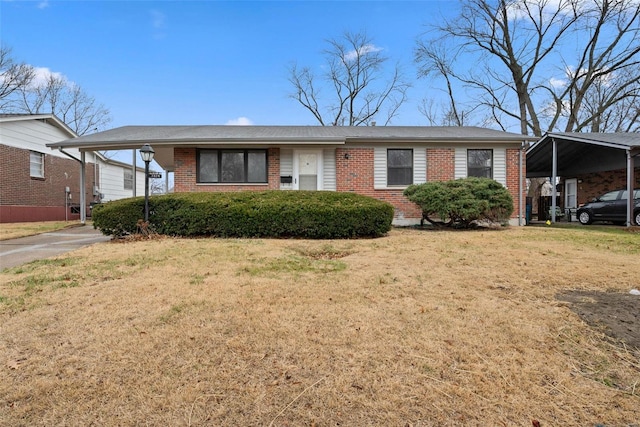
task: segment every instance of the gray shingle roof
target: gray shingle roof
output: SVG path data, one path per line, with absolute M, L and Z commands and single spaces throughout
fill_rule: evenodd
M 67 147 L 103 149 L 136 148 L 145 143 L 165 145 L 184 145 L 202 143 L 300 143 L 343 144 L 349 142 L 401 141 L 414 142 L 440 141 L 445 142 L 462 141 L 479 141 L 511 143 L 518 143 L 532 138 L 517 134 L 476 127 L 431 127 L 409 126 L 332 127 L 318 126 L 242 126 L 189 125 L 185 126 L 125 126 L 52 144 L 52 148 Z

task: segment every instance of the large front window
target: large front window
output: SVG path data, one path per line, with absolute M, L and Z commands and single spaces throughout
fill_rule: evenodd
M 493 150 L 489 149 L 469 149 L 467 152 L 467 176 L 470 177 L 493 178 L 492 168 L 493 170 Z
M 267 183 L 267 150 L 204 150 L 198 150 L 197 161 L 197 183 Z
M 387 185 L 392 186 L 406 186 L 413 183 L 413 149 L 387 149 Z

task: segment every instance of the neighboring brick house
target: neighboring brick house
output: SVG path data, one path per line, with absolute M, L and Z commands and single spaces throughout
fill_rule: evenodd
M 411 184 L 476 176 L 489 176 L 507 187 L 514 199 L 513 224 L 524 223 L 524 159 L 523 142 L 533 139 L 522 135 L 475 127 L 420 127 L 414 126 L 358 127 L 286 126 L 127 126 L 48 145 L 85 150 L 114 150 L 139 148 L 146 143 L 150 143 L 156 152 L 155 160 L 163 169 L 174 173 L 174 192 L 264 190 L 314 190 L 354 192 L 390 202 L 395 208 L 395 224 L 417 223 L 421 217 L 420 209 L 402 195 L 404 189 Z
M 562 208 L 574 209 L 586 203 L 595 197 L 616 189 L 629 188 L 640 188 L 640 134 L 636 133 L 548 133 L 527 150 L 527 178 L 549 178 L 551 182 L 557 182 L 558 186 L 553 186 L 552 200 L 559 200 L 558 205 Z
M 78 137 L 69 127 L 52 114 L 32 115 L 0 114 L 0 223 L 80 219 L 80 152 L 76 149 L 64 150 L 68 154 L 48 148 L 47 144 Z M 111 200 L 132 196 L 132 166 L 107 159 L 99 154 L 88 153 L 86 160 L 84 193 L 87 203 L 101 200 Z M 144 193 L 144 170 L 140 168 L 136 175 L 138 194 Z

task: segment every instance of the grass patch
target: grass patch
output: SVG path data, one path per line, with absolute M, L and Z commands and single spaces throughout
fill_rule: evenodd
M 353 253 L 353 245 L 347 245 L 341 248 L 337 247 L 332 244 L 326 243 L 328 244 L 322 244 L 318 246 L 315 245 L 311 246 L 292 246 L 290 249 L 300 255 L 316 260 L 323 259 L 327 259 L 331 260 L 345 257 Z
M 545 425 L 631 425 L 640 419 L 640 351 L 608 338 L 601 328 L 591 327 L 572 311 L 570 303 L 555 298 L 568 290 L 629 292 L 640 276 L 636 241 L 627 233 L 600 232 L 584 228 L 525 227 L 494 231 L 435 232 L 416 229 L 396 229 L 378 240 L 323 241 L 278 239 L 168 239 L 94 245 L 74 252 L 73 259 L 30 265 L 24 270 L 0 271 L 0 425 L 350 425 L 530 425 L 534 419 Z
M 71 266 L 75 263 L 75 259 L 71 257 L 64 257 L 62 258 L 50 258 L 32 261 L 22 265 L 4 270 L 4 272 L 8 273 L 17 274 L 29 273 L 40 269 L 44 266 L 55 267 L 62 267 Z
M 253 276 L 267 275 L 270 277 L 277 277 L 278 274 L 288 274 L 299 275 L 305 273 L 332 273 L 345 270 L 348 266 L 343 262 L 329 259 L 300 257 L 300 256 L 291 255 L 285 257 L 267 260 L 262 263 L 255 263 L 250 266 L 243 267 L 242 271 L 248 273 Z
M 23 237 L 61 230 L 67 228 L 76 226 L 81 224 L 80 221 L 48 221 L 46 222 L 7 223 L 0 224 L 0 240 L 5 240 Z

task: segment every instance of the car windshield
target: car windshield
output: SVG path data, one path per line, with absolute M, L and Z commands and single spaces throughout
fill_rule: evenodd
M 613 201 L 617 200 L 619 192 L 621 191 L 611 191 L 613 192 L 606 193 L 598 198 L 601 201 Z

